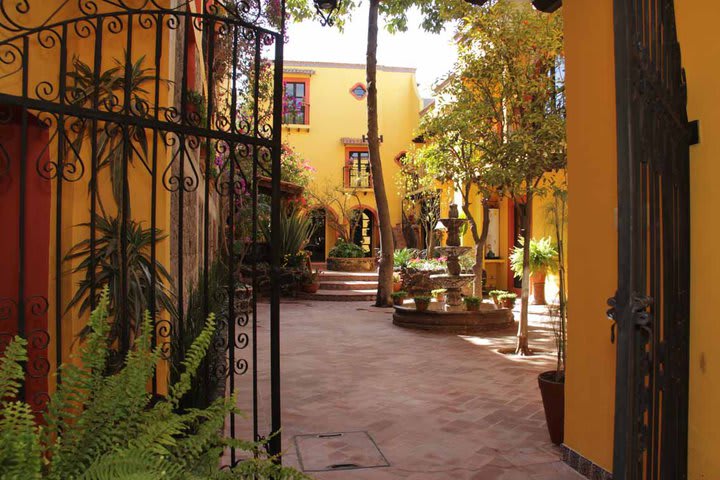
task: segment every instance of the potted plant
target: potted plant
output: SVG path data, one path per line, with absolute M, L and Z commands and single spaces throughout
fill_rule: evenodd
M 537 305 L 544 305 L 547 303 L 545 297 L 545 282 L 547 273 L 555 271 L 558 267 L 558 249 L 554 246 L 550 237 L 546 237 L 538 240 L 534 239 L 530 239 L 530 262 L 529 264 L 533 296 L 533 303 Z M 524 238 L 519 239 L 520 245 L 514 248 L 510 256 L 511 269 L 517 278 L 522 278 L 523 272 L 523 258 Z
M 338 239 L 337 243 L 329 252 L 327 263 L 328 269 L 335 271 L 352 272 L 365 272 L 374 271 L 377 267 L 377 259 L 371 256 L 367 256 L 366 252 L 359 246 L 353 243 Z
M 320 280 L 319 282 L 320 275 L 320 271 L 319 269 L 315 271 L 310 270 L 303 280 L 305 280 L 301 286 L 302 292 L 312 294 L 317 293 L 320 287 Z
M 503 307 L 509 309 L 513 309 L 515 305 L 517 298 L 517 294 L 507 292 L 502 294 L 498 295 L 498 300 L 502 303 Z
M 463 301 L 465 305 L 467 311 L 480 311 L 480 306 L 482 302 L 482 298 L 474 296 L 468 296 L 464 297 Z
M 393 304 L 396 306 L 401 306 L 403 305 L 405 300 L 408 295 L 407 292 L 401 291 L 397 291 L 399 292 L 392 292 L 391 296 L 393 300 Z
M 420 296 L 415 296 L 414 299 L 416 310 L 421 312 L 427 310 L 430 304 L 431 298 L 430 296 L 418 295 Z
M 435 289 L 431 291 L 432 295 L 438 303 L 439 302 L 444 302 L 445 300 L 447 290 L 445 289 Z
M 399 272 L 393 272 L 393 292 L 398 292 L 402 290 L 402 281 L 401 276 Z
M 567 298 L 565 268 L 563 249 L 565 227 L 567 219 L 566 207 L 567 203 L 567 191 L 563 188 L 554 186 L 554 201 L 549 205 L 548 214 L 553 225 L 557 249 L 558 278 L 559 282 L 558 305 L 549 308 L 549 314 L 554 321 L 553 328 L 557 348 L 556 369 L 539 374 L 538 383 L 543 403 L 547 426 L 552 442 L 559 445 L 564 442 L 564 394 L 567 336 Z
M 489 292 L 489 295 L 493 301 L 494 304 L 496 308 L 500 308 L 502 303 L 499 299 L 499 296 L 509 292 L 502 290 L 493 290 Z

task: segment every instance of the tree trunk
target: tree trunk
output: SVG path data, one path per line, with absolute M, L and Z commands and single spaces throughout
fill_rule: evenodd
M 373 178 L 373 186 L 378 214 L 381 248 L 377 296 L 375 306 L 390 306 L 393 280 L 393 263 L 394 245 L 392 227 L 388 202 L 384 182 L 380 151 L 378 116 L 377 63 L 379 0 L 370 0 L 367 51 L 367 78 L 368 96 L 367 100 L 368 118 L 368 142 L 371 170 Z
M 519 355 L 532 355 L 528 343 L 528 316 L 530 281 L 530 241 L 532 237 L 531 232 L 531 221 L 533 202 L 533 195 L 532 190 L 528 189 L 526 196 L 526 213 L 523 219 L 523 226 L 525 233 L 524 237 L 523 260 L 522 290 L 521 297 L 521 312 L 517 335 L 518 339 L 515 353 Z
M 471 212 L 469 199 L 471 185 L 466 185 L 463 192 L 463 203 L 462 208 L 465 215 L 469 221 L 471 232 L 475 246 L 475 263 L 473 267 L 473 273 L 475 277 L 473 288 L 473 295 L 477 297 L 482 297 L 482 275 L 484 268 L 484 248 L 489 231 L 489 205 L 486 198 L 482 199 L 483 213 L 483 220 L 481 233 L 478 231 L 477 224 L 474 217 Z

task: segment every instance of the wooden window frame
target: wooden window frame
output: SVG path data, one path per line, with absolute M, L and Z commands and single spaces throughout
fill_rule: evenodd
M 364 146 L 353 146 L 351 147 L 346 147 L 345 150 L 344 175 L 343 184 L 345 188 L 349 189 L 353 188 L 357 188 L 363 190 L 368 190 L 373 189 L 373 182 L 372 173 L 370 170 L 369 186 L 365 187 L 353 187 L 350 183 L 351 176 L 350 173 L 350 169 L 352 162 L 352 153 L 367 153 L 369 158 L 369 148 Z
M 286 84 L 290 83 L 295 84 L 304 84 L 305 89 L 305 93 L 304 100 L 303 104 L 305 108 L 304 119 L 304 123 L 300 124 L 294 123 L 290 124 L 285 122 L 284 120 L 285 115 L 283 115 L 283 125 L 310 125 L 310 101 L 309 103 L 310 95 L 310 78 L 304 77 L 283 77 L 283 101 L 285 101 Z

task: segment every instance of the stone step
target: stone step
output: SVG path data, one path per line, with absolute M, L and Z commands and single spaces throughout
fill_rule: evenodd
M 321 271 L 319 279 L 321 283 L 328 282 L 343 282 L 350 281 L 373 282 L 377 282 L 378 276 L 377 272 L 347 272 L 325 271 Z
M 321 290 L 366 290 L 377 289 L 377 281 L 333 281 L 321 280 L 320 287 Z
M 302 292 L 298 294 L 298 298 L 317 301 L 336 301 L 340 302 L 355 301 L 365 301 L 367 302 L 376 300 L 376 289 L 358 289 L 356 290 L 320 290 L 314 294 L 304 293 Z

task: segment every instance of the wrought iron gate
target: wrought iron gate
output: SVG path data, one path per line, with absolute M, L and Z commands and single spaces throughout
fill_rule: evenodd
M 684 479 L 687 474 L 689 315 L 689 147 L 691 139 L 686 110 L 687 99 L 686 84 L 676 32 L 673 0 L 615 0 L 618 143 L 618 191 L 619 287 L 611 305 L 610 315 L 617 323 L 617 365 L 614 478 L 618 480 Z
M 153 390 L 160 393 L 210 311 L 218 314 L 218 336 L 200 379 L 199 402 L 209 401 L 207 395 L 237 395 L 239 406 L 249 414 L 246 420 L 233 415 L 227 422 L 227 434 L 242 439 L 269 439 L 270 454 L 280 453 L 280 407 L 279 374 L 279 290 L 276 283 L 278 261 L 258 227 L 262 223 L 279 224 L 284 3 L 247 0 L 91 0 L 39 1 L 0 1 L 0 224 L 3 230 L 0 248 L 0 352 L 15 333 L 30 339 L 24 396 L 38 410 L 44 409 L 57 366 L 66 360 L 104 284 L 111 287 L 112 340 L 119 358 L 132 346 L 144 309 L 155 313 L 154 343 L 164 351 L 165 361 L 155 378 Z M 240 461 L 234 450 L 228 453 L 228 463 Z M 258 295 L 269 294 L 270 304 L 258 302 Z

